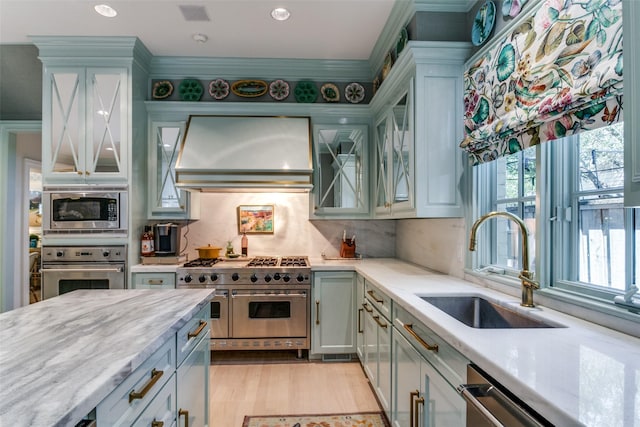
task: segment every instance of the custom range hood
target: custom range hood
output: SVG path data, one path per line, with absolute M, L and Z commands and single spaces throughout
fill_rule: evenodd
M 191 115 L 189 119 L 176 164 L 176 186 L 192 190 L 209 191 L 309 191 L 312 187 L 312 173 L 311 140 L 309 117 L 215 116 Z

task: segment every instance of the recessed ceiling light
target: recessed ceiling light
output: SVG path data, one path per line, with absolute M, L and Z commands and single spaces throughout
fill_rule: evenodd
M 100 4 L 94 6 L 95 11 L 99 14 L 103 16 L 111 18 L 116 16 L 117 15 L 117 11 L 113 8 L 110 6 L 106 4 Z
M 208 36 L 204 34 L 198 33 L 197 33 L 192 36 L 192 37 L 194 41 L 201 43 L 206 43 L 208 40 Z
M 282 21 L 287 20 L 290 16 L 290 12 L 285 8 L 276 8 L 271 11 L 271 15 L 273 19 L 280 21 Z

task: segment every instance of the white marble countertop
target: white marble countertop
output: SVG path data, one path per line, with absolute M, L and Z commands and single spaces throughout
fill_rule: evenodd
M 354 270 L 387 293 L 396 302 L 428 326 L 468 358 L 557 426 L 629 427 L 640 426 L 640 339 L 599 326 L 541 306 L 529 309 L 520 307 L 518 299 L 460 279 L 437 273 L 395 259 L 366 259 L 357 261 L 313 259 L 312 263 L 314 271 Z M 499 300 L 512 309 L 532 312 L 536 316 L 561 324 L 565 328 L 539 329 L 476 329 L 466 326 L 421 299 L 418 295 L 448 295 L 461 293 L 479 295 Z
M 92 290 L 76 291 L 0 314 L 0 426 L 74 426 L 148 357 L 172 336 L 210 300 L 213 290 Z

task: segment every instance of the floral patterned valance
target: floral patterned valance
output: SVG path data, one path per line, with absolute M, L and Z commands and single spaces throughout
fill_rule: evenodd
M 497 43 L 469 67 L 464 76 L 465 92 L 464 100 L 466 136 L 460 146 L 469 153 L 474 164 L 490 161 L 540 143 L 613 123 L 622 120 L 623 69 L 622 64 L 622 0 L 546 0 L 532 16 L 524 21 Z

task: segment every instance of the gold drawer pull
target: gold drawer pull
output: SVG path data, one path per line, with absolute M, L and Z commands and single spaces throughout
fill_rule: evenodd
M 383 302 L 385 301 L 376 296 L 373 290 L 366 291 L 377 303 L 381 304 L 385 303 Z
M 190 339 L 198 336 L 206 326 L 207 324 L 207 322 L 203 320 L 200 320 L 199 326 L 194 332 L 190 332 L 187 334 L 187 338 Z
M 374 315 L 373 318 L 377 324 L 381 327 L 386 329 L 387 328 L 387 324 L 386 323 L 382 323 L 379 319 L 380 317 L 376 315 Z
M 414 338 L 426 349 L 430 351 L 438 352 L 438 344 L 435 344 L 431 345 L 426 342 L 419 336 L 417 334 L 413 329 L 413 325 L 411 324 L 404 324 L 404 329 Z
M 164 280 L 162 279 L 149 279 L 148 282 L 149 285 L 162 285 L 164 282 Z
M 414 411 L 411 409 L 415 408 L 414 403 L 414 398 L 419 396 L 419 392 L 420 391 L 416 390 L 410 392 L 410 406 L 409 404 L 410 411 L 409 409 L 410 420 L 409 427 L 415 427 L 414 420 Z
M 151 378 L 143 388 L 140 392 L 132 391 L 129 394 L 129 404 L 134 400 L 144 398 L 145 396 L 159 379 L 163 376 L 163 371 L 154 369 L 153 368 L 151 372 Z
M 363 303 L 362 305 L 366 312 L 367 311 L 368 313 L 372 313 L 373 311 L 373 309 L 369 308 L 368 304 L 367 303 Z
M 179 418 L 184 415 L 185 419 L 184 427 L 188 427 L 189 425 L 189 411 L 187 410 L 179 409 L 178 414 L 178 418 Z
M 151 427 L 162 427 L 164 426 L 164 422 L 162 421 L 158 421 L 154 419 L 151 424 Z

